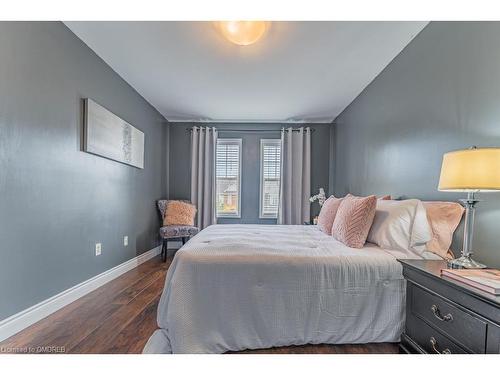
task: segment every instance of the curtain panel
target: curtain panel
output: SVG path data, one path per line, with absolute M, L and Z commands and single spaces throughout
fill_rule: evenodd
M 217 131 L 215 127 L 198 127 L 194 126 L 191 132 L 191 201 L 197 208 L 196 224 L 201 230 L 216 223 L 215 200 L 215 185 L 216 181 L 215 172 L 215 158 L 217 139 Z
M 299 225 L 310 221 L 310 205 L 311 159 L 311 131 L 309 127 L 302 128 L 296 129 L 289 128 L 282 129 L 281 136 L 282 155 L 280 195 L 280 202 L 278 214 L 278 224 L 284 224 Z

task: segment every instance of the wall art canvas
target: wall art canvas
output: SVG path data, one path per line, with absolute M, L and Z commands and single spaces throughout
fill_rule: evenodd
M 92 100 L 87 98 L 84 102 L 85 106 L 84 133 L 84 151 L 90 153 L 143 169 L 144 167 L 144 133 Z

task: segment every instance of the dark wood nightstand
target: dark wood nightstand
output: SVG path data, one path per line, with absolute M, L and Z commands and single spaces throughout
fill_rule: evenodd
M 404 331 L 401 337 L 400 350 L 405 353 L 438 353 L 443 354 L 460 353 L 500 353 L 500 296 L 495 296 L 481 291 L 446 277 L 441 277 L 440 270 L 447 267 L 446 262 L 437 260 L 399 260 L 403 267 L 403 274 L 407 282 L 406 307 L 406 322 Z

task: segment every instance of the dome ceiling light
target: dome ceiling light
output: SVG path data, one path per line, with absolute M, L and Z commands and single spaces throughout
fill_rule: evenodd
M 267 28 L 267 21 L 219 21 L 217 24 L 223 36 L 230 41 L 235 44 L 243 46 L 254 44 L 263 36 Z

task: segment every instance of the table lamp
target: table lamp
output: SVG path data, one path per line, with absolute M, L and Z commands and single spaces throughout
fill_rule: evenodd
M 442 164 L 438 190 L 440 191 L 461 192 L 467 192 L 467 198 L 460 200 L 465 207 L 465 220 L 463 246 L 461 257 L 448 262 L 452 267 L 463 268 L 485 268 L 486 266 L 472 259 L 473 252 L 471 247 L 473 235 L 475 210 L 475 205 L 479 201 L 476 197 L 476 193 L 481 192 L 490 192 L 500 190 L 500 148 L 478 148 L 474 146 L 469 149 L 455 151 L 444 154 Z

